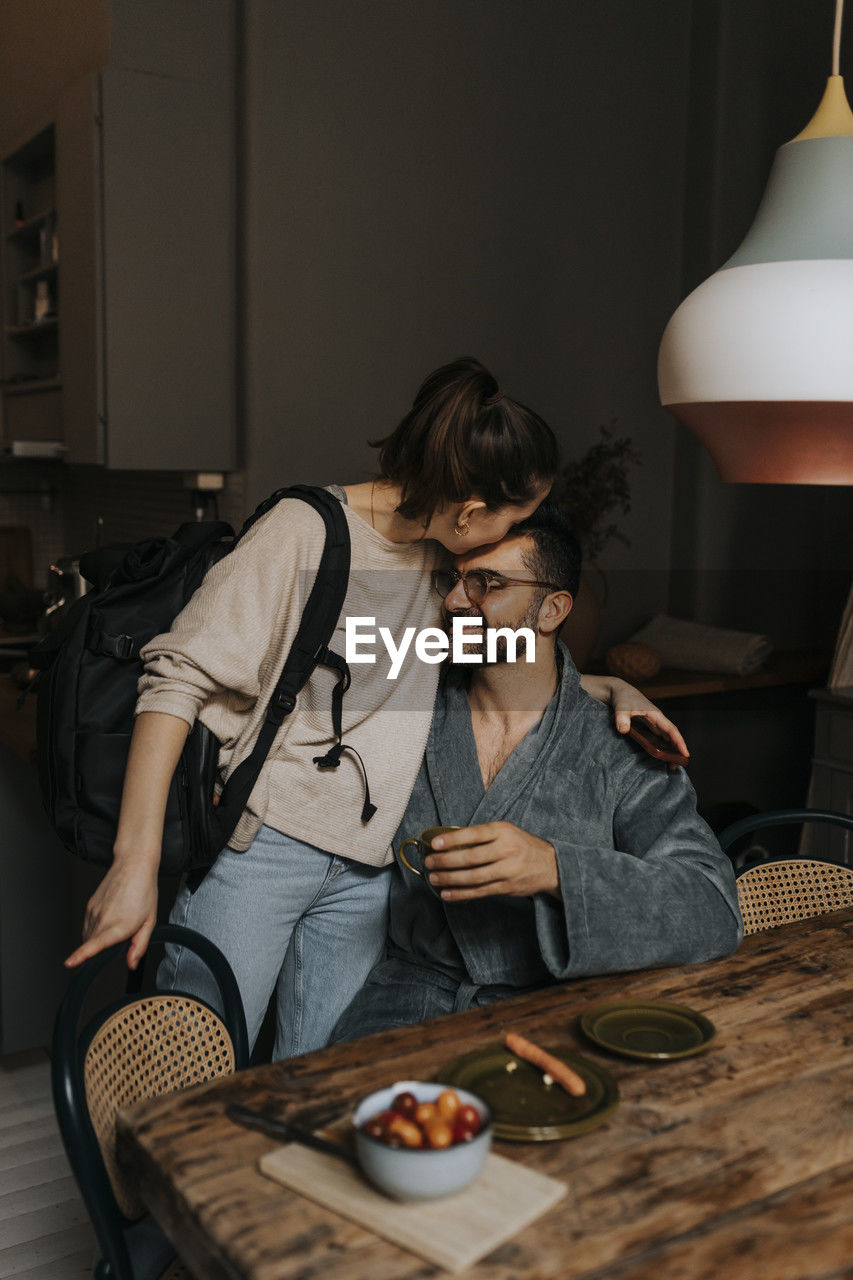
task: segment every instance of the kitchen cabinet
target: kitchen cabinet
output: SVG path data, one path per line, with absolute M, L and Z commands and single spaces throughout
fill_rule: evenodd
M 57 187 L 62 246 L 59 283 L 63 314 L 70 322 L 62 332 L 64 422 L 68 461 L 139 470 L 229 470 L 234 468 L 234 222 L 230 102 L 217 105 L 205 80 L 162 76 L 110 66 L 67 91 L 60 100 L 57 127 Z
M 4 161 L 5 294 L 17 287 L 24 312 L 5 316 L 4 371 L 5 440 L 64 451 L 65 461 L 127 470 L 226 471 L 236 468 L 235 411 L 236 291 L 234 35 L 234 0 L 174 0 L 168 5 L 114 4 L 112 45 L 107 66 L 61 91 L 54 116 Z M 13 225 L 23 179 L 29 171 L 33 189 L 24 226 Z M 28 303 L 38 283 L 52 309 L 37 322 Z M 42 228 L 28 217 L 31 209 L 42 218 Z M 37 251 L 47 237 L 47 257 Z

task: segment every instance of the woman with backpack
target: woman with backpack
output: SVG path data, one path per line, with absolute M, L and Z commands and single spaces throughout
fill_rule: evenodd
M 252 1045 L 274 990 L 278 1007 L 274 1058 L 291 1057 L 322 1046 L 381 953 L 384 943 L 393 839 L 415 780 L 427 739 L 440 667 L 416 659 L 412 647 L 394 680 L 380 646 L 374 664 L 357 666 L 341 711 L 345 748 L 329 769 L 330 711 L 338 675 L 317 666 L 277 736 L 231 839 L 200 883 L 183 881 L 169 919 L 204 933 L 223 951 L 238 979 Z M 83 942 L 65 963 L 72 967 L 111 944 L 129 939 L 128 966 L 135 969 L 146 949 L 157 914 L 157 878 L 169 785 L 191 726 L 198 717 L 220 742 L 219 770 L 225 780 L 251 750 L 298 626 L 323 550 L 326 529 L 319 514 L 299 499 L 285 498 L 250 527 L 231 553 L 212 567 L 169 631 L 147 643 L 112 864 L 87 906 Z M 452 553 L 499 541 L 543 501 L 558 471 L 558 445 L 548 425 L 530 409 L 506 396 L 488 370 L 471 358 L 436 369 L 421 385 L 410 412 L 379 446 L 380 474 L 376 482 L 329 488 L 344 506 L 351 545 L 351 567 L 344 609 L 330 649 L 343 655 L 345 618 L 373 619 L 393 637 L 440 624 L 439 602 L 430 585 L 430 573 Z M 626 732 L 632 715 L 643 714 L 686 751 L 676 728 L 625 682 L 583 676 L 586 692 L 614 706 L 617 730 Z M 218 1002 L 205 969 L 182 947 L 168 947 L 157 984 Z

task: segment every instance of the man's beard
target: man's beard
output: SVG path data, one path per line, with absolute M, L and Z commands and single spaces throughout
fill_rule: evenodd
M 483 618 L 483 640 L 472 639 L 462 645 L 463 653 L 467 656 L 478 654 L 482 656 L 481 666 L 505 664 L 508 660 L 508 640 L 504 635 L 496 638 L 494 661 L 487 661 L 485 631 L 488 624 Z M 475 608 L 444 613 L 444 628 L 451 640 L 451 645 L 448 657 L 448 664 L 460 673 L 470 673 L 470 665 L 466 663 L 456 663 L 453 659 L 452 626 L 454 618 L 481 618 L 482 614 Z M 534 635 L 538 637 L 538 618 L 541 601 L 533 602 L 518 620 L 500 622 L 497 627 L 516 631 L 526 627 L 533 631 Z

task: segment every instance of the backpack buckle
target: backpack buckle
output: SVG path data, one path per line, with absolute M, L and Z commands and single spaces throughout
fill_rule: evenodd
M 336 769 L 340 764 L 341 746 L 335 745 L 329 752 L 322 756 L 314 757 L 312 762 L 316 764 L 319 769 Z
M 141 645 L 138 640 L 132 636 L 125 634 L 115 635 L 109 634 L 98 628 L 91 628 L 87 640 L 87 646 L 91 652 L 101 656 L 106 656 L 125 661 L 139 657 Z
M 285 717 L 293 711 L 296 703 L 296 696 L 288 691 L 280 691 L 274 695 L 270 702 L 267 713 L 267 720 L 277 726 L 281 725 Z
M 122 660 L 128 660 L 138 655 L 138 647 L 136 642 L 132 636 L 123 634 L 113 638 L 114 642 L 114 650 L 115 656 Z

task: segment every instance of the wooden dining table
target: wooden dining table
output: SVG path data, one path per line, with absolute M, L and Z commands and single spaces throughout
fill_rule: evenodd
M 260 1174 L 258 1159 L 281 1143 L 228 1121 L 223 1108 L 234 1101 L 320 1127 L 341 1119 L 364 1094 L 399 1080 L 438 1078 L 444 1065 L 460 1054 L 496 1042 L 509 1027 L 544 1045 L 561 1045 L 598 1061 L 618 1080 L 621 1104 L 602 1127 L 565 1141 L 494 1144 L 497 1152 L 564 1182 L 569 1192 L 555 1207 L 465 1273 L 475 1280 L 801 1280 L 833 1280 L 853 1273 L 853 909 L 751 935 L 731 957 L 705 964 L 584 979 L 246 1071 L 189 1090 L 140 1103 L 119 1115 L 118 1152 L 149 1206 L 198 1280 L 413 1280 L 442 1274 L 437 1268 Z M 609 1056 L 584 1040 L 578 1017 L 595 1001 L 620 998 L 663 999 L 689 1006 L 713 1020 L 718 1036 L 697 1056 L 659 1063 Z

